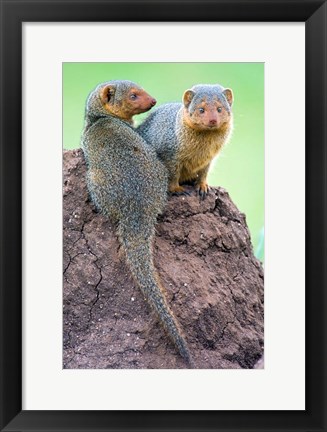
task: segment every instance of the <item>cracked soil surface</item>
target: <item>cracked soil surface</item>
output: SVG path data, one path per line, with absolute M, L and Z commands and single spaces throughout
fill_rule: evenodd
M 240 213 L 223 188 L 212 188 L 207 200 L 200 202 L 190 187 L 191 196 L 170 198 L 164 214 L 159 217 L 153 251 L 155 264 L 165 289 L 165 295 L 182 329 L 197 367 L 202 369 L 221 368 L 253 368 L 263 353 L 264 331 L 264 287 L 262 266 L 254 256 L 244 214 Z M 63 232 L 63 329 L 63 367 L 69 369 L 89 369 L 108 368 L 112 369 L 167 368 L 183 369 L 187 366 L 158 322 L 156 317 L 132 279 L 119 247 L 114 228 L 103 216 L 97 213 L 89 201 L 85 180 L 86 167 L 81 150 L 64 151 Z

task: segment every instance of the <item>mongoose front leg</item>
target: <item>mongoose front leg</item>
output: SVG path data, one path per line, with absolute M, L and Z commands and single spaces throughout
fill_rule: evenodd
M 172 195 L 178 195 L 176 196 L 183 195 L 190 195 L 190 194 L 184 187 L 180 185 L 180 167 L 178 166 L 174 168 L 174 175 L 169 179 L 168 192 Z
M 209 169 L 210 164 L 209 163 L 206 167 L 198 172 L 198 176 L 195 183 L 196 190 L 199 195 L 201 200 L 204 200 L 209 193 L 209 187 L 207 181 L 207 176 Z

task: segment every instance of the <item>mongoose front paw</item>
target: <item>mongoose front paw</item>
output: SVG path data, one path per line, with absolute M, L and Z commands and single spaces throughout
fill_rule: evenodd
M 200 196 L 200 200 L 204 200 L 206 198 L 209 193 L 209 187 L 207 183 L 205 182 L 203 182 L 199 184 L 196 189 L 199 196 Z

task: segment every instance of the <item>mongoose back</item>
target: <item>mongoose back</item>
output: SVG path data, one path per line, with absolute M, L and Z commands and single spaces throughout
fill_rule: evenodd
M 82 146 L 87 162 L 87 183 L 90 196 L 99 211 L 111 219 L 117 226 L 117 234 L 132 274 L 147 300 L 156 311 L 162 323 L 181 354 L 192 365 L 188 348 L 179 328 L 178 324 L 168 306 L 153 263 L 152 244 L 156 219 L 163 209 L 166 201 L 167 187 L 167 171 L 158 158 L 155 152 L 132 127 L 132 116 L 148 110 L 155 104 L 155 100 L 136 84 L 129 81 L 111 81 L 98 85 L 88 98 L 86 105 L 85 126 L 82 137 Z
M 233 91 L 218 85 L 201 84 L 193 86 L 190 90 L 186 90 L 183 96 L 183 103 L 171 103 L 165 104 L 155 109 L 137 129 L 140 134 L 156 151 L 157 155 L 167 168 L 169 176 L 168 190 L 173 194 L 181 194 L 185 193 L 182 183 L 193 181 L 202 200 L 208 193 L 207 176 L 212 159 L 217 155 L 230 136 L 232 129 L 233 120 L 231 108 L 233 101 Z

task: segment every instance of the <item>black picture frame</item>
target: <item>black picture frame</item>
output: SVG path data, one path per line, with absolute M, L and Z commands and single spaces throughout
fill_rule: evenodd
M 56 0 L 0 0 L 1 8 L 1 181 L 1 246 L 0 250 L 1 302 L 0 380 L 1 384 L 0 431 L 204 431 L 327 431 L 327 391 L 326 350 L 327 346 L 326 263 L 326 101 L 327 58 L 326 53 L 327 7 L 325 0 L 194 0 L 164 1 Z M 22 22 L 35 22 L 154 21 L 195 21 L 305 22 L 306 76 L 305 96 L 306 102 L 306 232 L 306 407 L 305 411 L 22 411 L 22 179 L 22 140 L 21 107 L 22 83 Z M 285 367 L 290 367 L 297 359 L 285 359 Z M 291 101 L 287 101 L 287 109 L 299 109 L 292 106 Z

